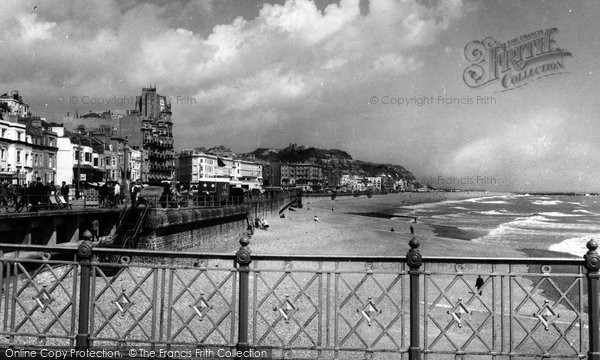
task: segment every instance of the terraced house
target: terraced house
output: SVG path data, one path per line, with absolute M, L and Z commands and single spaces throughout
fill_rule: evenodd
M 31 145 L 31 158 L 32 166 L 30 175 L 27 181 L 33 181 L 39 176 L 44 184 L 56 183 L 57 165 L 57 134 L 52 130 L 51 126 L 39 117 L 26 117 L 19 119 L 19 122 L 25 125 L 27 138 Z M 27 166 L 30 161 L 25 153 L 25 162 Z
M 31 180 L 32 172 L 31 155 L 32 149 L 31 144 L 27 142 L 26 130 L 26 126 L 18 122 L 17 117 L 13 115 L 5 115 L 4 119 L 0 120 L 0 180 L 8 180 L 12 182 L 22 184 Z

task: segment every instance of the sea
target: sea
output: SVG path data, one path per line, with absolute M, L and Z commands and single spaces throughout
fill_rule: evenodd
M 497 194 L 461 200 L 451 200 L 398 207 L 394 214 L 417 217 L 417 221 L 432 226 L 438 236 L 461 239 L 489 245 L 500 244 L 508 245 L 518 249 L 528 249 L 547 250 L 581 256 L 587 251 L 586 244 L 592 237 L 600 241 L 600 196 L 558 195 Z

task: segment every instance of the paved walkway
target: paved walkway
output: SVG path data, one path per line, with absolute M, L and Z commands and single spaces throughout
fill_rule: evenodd
M 109 209 L 122 209 L 125 205 L 120 204 L 113 208 L 99 207 L 97 201 L 86 201 L 82 198 L 78 199 L 74 199 L 70 201 L 72 209 L 48 209 L 40 210 L 40 212 L 47 211 L 54 211 L 52 212 L 61 211 L 89 211 Z M 0 206 L 0 214 L 7 214 L 8 212 L 6 206 Z M 28 211 L 24 209 L 20 213 L 28 213 L 35 214 L 35 211 Z M 18 215 L 18 212 L 13 213 Z

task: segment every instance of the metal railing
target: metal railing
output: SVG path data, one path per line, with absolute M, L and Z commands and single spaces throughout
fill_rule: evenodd
M 224 254 L 96 248 L 84 241 L 77 250 L 35 246 L 0 244 L 0 275 L 3 291 L 0 301 L 0 348 L 14 349 L 60 347 L 121 349 L 121 355 L 129 354 L 127 349 L 215 348 L 270 350 L 274 358 L 397 359 L 506 359 L 547 358 L 600 359 L 598 286 L 600 261 L 596 241 L 589 241 L 586 258 L 491 258 L 423 257 L 418 250 L 419 244 L 413 237 L 407 256 L 319 256 L 257 255 L 250 252 L 248 239 L 243 237 L 237 254 Z M 115 263 L 102 262 L 98 259 L 118 259 Z

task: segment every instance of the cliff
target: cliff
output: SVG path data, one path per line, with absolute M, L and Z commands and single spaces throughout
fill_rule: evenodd
M 317 164 L 326 168 L 366 176 L 374 176 L 387 175 L 395 179 L 404 179 L 410 182 L 415 182 L 415 178 L 413 174 L 401 165 L 373 163 L 353 159 L 351 155 L 342 150 L 334 149 L 322 149 L 311 147 L 298 146 L 293 144 L 283 149 L 279 149 L 259 148 L 245 155 L 268 162 L 277 161 L 291 163 L 301 163 L 308 162 Z

